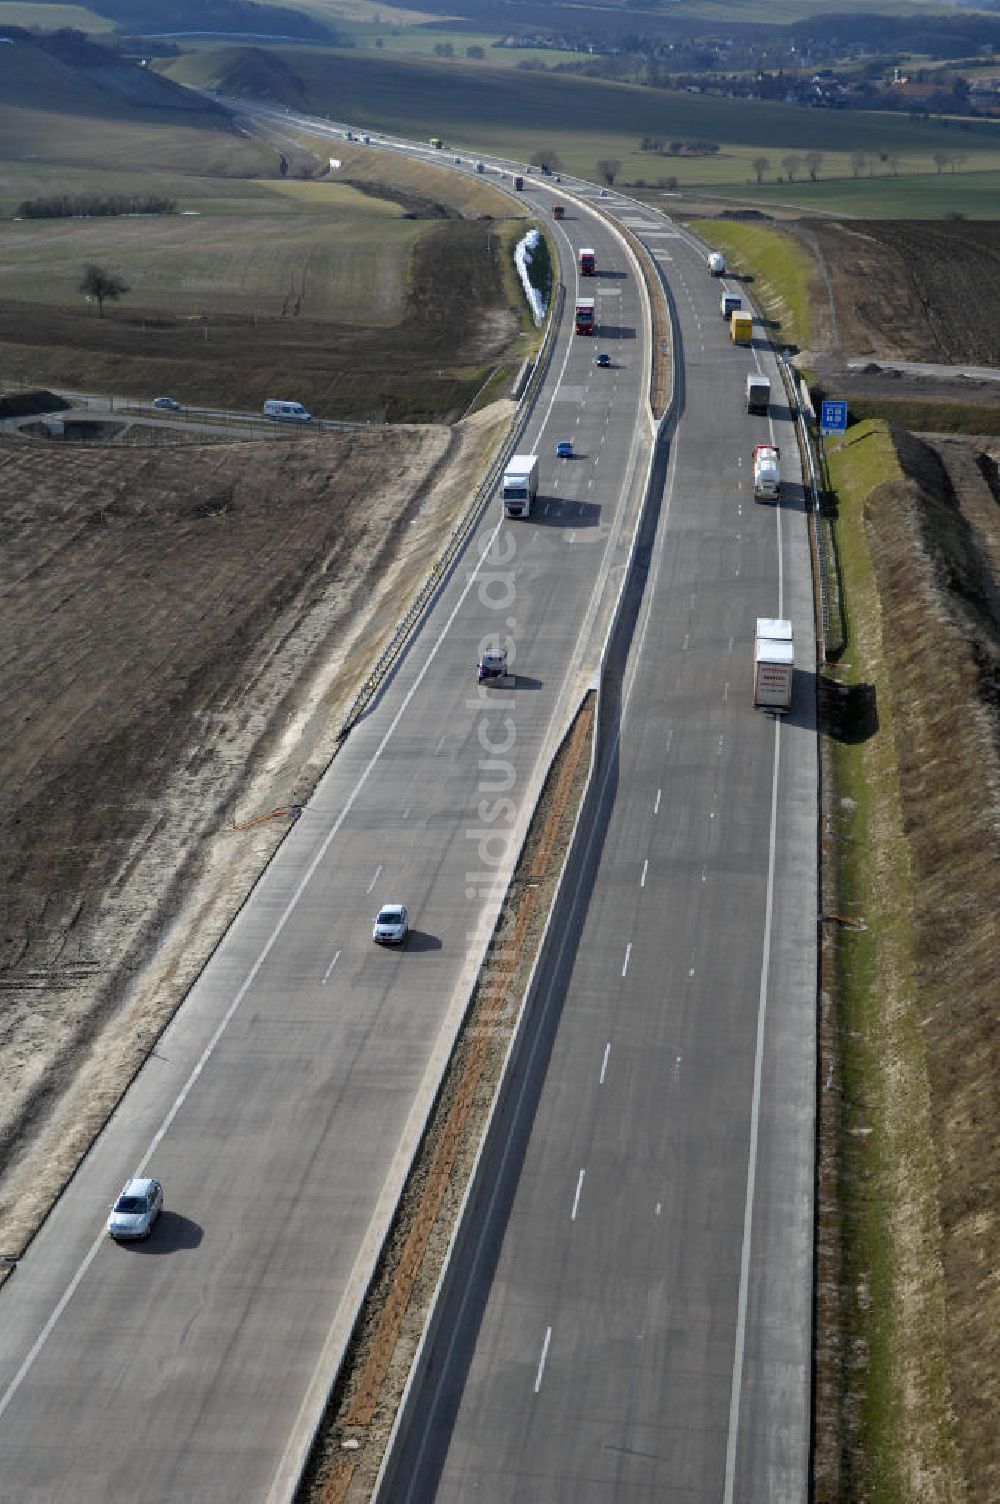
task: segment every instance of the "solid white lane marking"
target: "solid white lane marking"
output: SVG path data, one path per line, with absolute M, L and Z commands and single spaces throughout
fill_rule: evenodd
M 370 894 L 374 888 L 382 872 L 383 868 L 382 864 L 379 864 L 367 888 L 367 893 Z
M 748 1159 L 735 1346 L 732 1379 L 723 1504 L 733 1504 L 741 1393 L 744 1359 L 754 1197 L 756 1176 L 765 1029 L 770 962 L 776 852 L 776 832 L 779 776 L 780 720 L 775 719 L 775 727 L 769 841 L 769 853 L 764 928 L 758 1002 L 758 1013 Z
M 655 1214 L 658 1218 L 661 1215 L 662 1205 L 660 1202 L 657 1202 L 655 1208 Z
M 339 949 L 334 955 L 322 979 L 322 984 L 326 984 L 327 981 L 338 961 L 341 952 Z
M 648 859 L 644 859 L 640 881 L 640 887 L 645 887 L 646 878 L 648 869 Z
M 551 1337 L 551 1326 L 547 1326 L 546 1330 L 541 1354 L 536 1375 L 534 1386 L 534 1392 L 537 1394 L 540 1390 L 548 1351 Z
M 404 820 L 408 819 L 410 812 L 410 807 L 408 807 L 403 811 L 402 818 Z
M 428 651 L 414 681 L 334 822 L 324 837 L 271 931 L 260 952 L 170 1108 L 133 1173 L 141 1177 L 204 1070 L 233 1017 L 249 991 L 301 898 L 347 818 L 429 671 L 452 625 L 476 583 L 489 553 L 504 524 L 497 521 L 484 546 L 480 544 L 480 556 L 447 619 Z M 0 1400 L 0 1413 L 2 1417 L 104 1242 L 106 1235 L 102 1231 L 86 1255 Z
M 606 1043 L 599 1080 L 599 1084 L 604 1085 L 608 1068 L 611 1045 L 610 1041 Z
M 726 681 L 724 685 L 723 694 L 723 699 L 724 703 L 728 703 L 729 685 L 729 681 Z
M 626 948 L 624 961 L 621 974 L 624 979 L 627 973 L 632 946 L 632 942 L 628 942 Z
M 654 815 L 658 814 L 660 806 L 662 791 L 659 787 L 657 790 L 653 811 Z
M 571 1212 L 571 1220 L 576 1220 L 582 1187 L 585 1176 L 585 1169 L 581 1168 L 579 1174 Z

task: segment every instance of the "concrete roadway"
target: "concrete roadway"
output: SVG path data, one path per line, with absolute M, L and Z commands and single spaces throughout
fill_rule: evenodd
M 501 525 L 494 502 L 404 661 L 343 750 L 18 1268 L 0 1289 L 0 1501 L 87 1504 L 123 1498 L 220 1504 L 284 1498 L 310 1436 L 401 1188 L 547 762 L 598 659 L 606 596 L 617 588 L 650 451 L 648 316 L 623 248 L 605 227 L 586 224 L 608 276 L 596 284 L 616 331 L 591 341 L 569 333 L 576 274 L 566 262 L 567 313 L 543 394 L 521 447 L 542 454 L 538 518 Z M 109 1203 L 129 1175 L 143 1171 L 164 1181 L 166 1209 L 148 1244 L 117 1248 L 101 1232 Z M 478 692 L 473 666 L 490 636 L 510 639 L 519 677 L 514 695 Z M 374 949 L 370 926 L 380 903 L 407 902 L 415 932 L 401 953 Z M 570 435 L 580 457 L 557 463 L 554 442 Z M 559 246 L 569 256 L 579 228 L 567 221 Z M 615 368 L 596 370 L 593 356 L 606 343 Z
M 758 362 L 782 391 L 770 354 L 733 348 L 717 308 L 721 287 L 674 225 L 612 199 L 608 206 L 645 238 L 669 277 L 679 316 L 685 376 L 647 587 L 627 663 L 625 713 L 603 763 L 601 808 L 563 952 L 538 996 L 537 1035 L 517 1122 L 501 1123 L 483 1175 L 496 1211 L 462 1249 L 456 1309 L 448 1311 L 381 1497 L 396 1503 L 676 1501 L 680 1504 L 800 1504 L 808 1495 L 812 1258 L 817 782 L 810 563 L 792 425 L 782 407 L 771 420 L 745 415 L 744 376 Z M 791 616 L 799 668 L 791 714 L 781 723 L 750 707 L 755 616 Z M 771 433 L 781 446 L 787 485 L 780 508 L 752 501 L 750 447 Z

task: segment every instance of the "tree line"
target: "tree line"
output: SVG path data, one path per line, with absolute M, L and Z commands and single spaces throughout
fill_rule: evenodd
M 110 217 L 138 214 L 166 214 L 176 211 L 176 201 L 160 195 L 86 194 L 57 194 L 23 201 L 16 210 L 16 217 L 23 219 Z

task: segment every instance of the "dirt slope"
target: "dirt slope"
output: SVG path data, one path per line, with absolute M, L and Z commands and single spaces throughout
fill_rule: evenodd
M 396 428 L 271 443 L 139 452 L 66 450 L 6 438 L 0 445 L 0 840 L 6 864 L 0 894 L 0 1251 L 22 1246 L 50 1189 L 73 1164 L 139 1063 L 134 1034 L 154 1038 L 292 816 L 277 817 L 233 833 L 229 827 L 302 802 L 335 749 L 344 705 L 474 489 L 484 457 L 507 413 L 501 408 L 458 427 Z

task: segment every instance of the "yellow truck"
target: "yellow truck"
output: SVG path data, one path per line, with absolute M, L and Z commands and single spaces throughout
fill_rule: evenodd
M 730 315 L 730 330 L 732 342 L 742 344 L 751 342 L 753 335 L 753 318 L 748 312 L 737 310 Z

